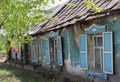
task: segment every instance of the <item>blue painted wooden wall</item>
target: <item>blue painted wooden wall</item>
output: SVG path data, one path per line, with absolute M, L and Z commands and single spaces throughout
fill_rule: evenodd
M 69 55 L 67 54 L 70 54 L 70 59 L 72 67 L 74 67 L 80 65 L 80 60 L 79 56 L 80 58 L 79 51 L 79 44 L 77 44 L 75 39 L 74 38 L 75 33 L 74 28 L 72 25 L 70 26 L 68 27 L 70 28 L 67 28 L 63 31 L 61 35 L 62 37 L 62 46 L 63 50 L 64 60 L 67 60 Z M 107 19 L 97 21 L 97 23 L 95 24 L 102 25 L 108 25 L 108 26 L 107 30 L 109 31 L 113 31 L 113 37 L 114 45 L 113 43 L 114 51 L 114 56 L 115 64 L 113 65 L 117 65 L 117 68 L 115 68 L 118 73 L 120 73 L 120 64 L 119 66 L 120 62 L 120 17 L 116 18 L 118 19 L 112 20 L 114 19 L 110 20 L 105 20 Z M 41 58 L 44 62 L 45 52 L 45 40 L 43 39 L 41 39 L 41 44 L 40 42 L 41 48 L 40 50 Z M 78 35 L 80 35 L 79 33 Z M 91 56 L 93 56 L 92 54 Z
M 79 65 L 79 47 L 78 47 L 76 42 L 74 38 L 74 32 L 75 34 L 74 29 L 74 27 L 73 26 L 69 27 L 69 39 L 70 51 L 69 50 L 70 54 L 71 65 L 74 67 L 78 65 Z
M 61 37 L 62 35 L 62 44 L 63 52 L 64 60 L 67 60 L 68 58 L 68 40 L 69 36 L 68 38 L 69 34 L 67 29 L 65 29 L 62 34 Z

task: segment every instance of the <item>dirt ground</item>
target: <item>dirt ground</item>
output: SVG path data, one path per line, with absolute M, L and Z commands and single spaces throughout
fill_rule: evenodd
M 0 54 L 0 82 L 94 82 L 91 78 L 91 80 L 86 78 L 82 78 L 82 77 L 69 74 L 63 71 L 59 72 L 57 70 L 57 72 L 55 71 L 46 69 L 42 67 L 41 66 L 37 68 L 33 71 L 30 71 L 23 68 L 23 66 L 15 67 L 17 66 L 19 66 L 12 63 L 8 65 L 7 62 L 3 62 L 7 60 L 6 59 L 5 54 Z
M 65 72 L 56 72 L 51 70 L 47 70 L 41 67 L 40 66 L 38 70 L 37 68 L 37 72 L 36 70 L 32 72 L 33 71 L 29 71 L 22 68 L 18 68 L 14 66 L 10 66 L 9 64 L 9 66 L 4 63 L 0 63 L 0 82 L 94 82 L 91 78 L 91 80 L 86 78 L 82 78 L 82 77 L 69 74 Z
M 2 63 L 0 63 L 0 82 L 54 82 L 54 79 L 50 79 L 43 76 L 41 75 L 43 74 L 33 72 L 23 69 L 11 66 L 7 66 L 6 64 Z M 55 82 L 61 82 L 57 80 L 56 80 Z

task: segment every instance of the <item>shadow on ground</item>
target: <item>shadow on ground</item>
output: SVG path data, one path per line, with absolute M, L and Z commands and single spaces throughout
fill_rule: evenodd
M 41 74 L 37 73 L 36 73 L 26 70 L 14 67 L 5 65 L 4 63 L 0 63 L 0 82 L 50 82 L 53 80 L 43 77 Z
M 47 69 L 41 67 L 37 70 L 33 72 L 28 70 L 26 70 L 22 68 L 18 68 L 14 66 L 8 65 L 4 63 L 0 63 L 0 82 L 94 82 L 94 81 L 93 79 L 89 79 L 74 75 L 69 74 L 65 72 L 58 72 L 60 73 L 53 71 L 49 70 L 45 70 Z

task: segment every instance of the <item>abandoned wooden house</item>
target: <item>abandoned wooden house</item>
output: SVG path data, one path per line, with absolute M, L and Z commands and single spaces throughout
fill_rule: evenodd
M 92 0 L 96 5 L 96 6 L 101 8 L 103 10 L 99 13 L 95 13 L 92 9 L 87 8 L 83 0 L 71 0 L 69 1 L 75 5 L 72 7 L 66 6 L 68 5 L 63 5 L 58 8 L 55 9 L 57 10 L 52 12 L 56 12 L 50 17 L 56 17 L 59 19 L 55 21 L 48 21 L 42 24 L 41 23 L 36 25 L 34 29 L 31 31 L 31 35 L 34 39 L 27 45 L 29 46 L 25 48 L 26 53 L 24 57 L 25 60 L 31 64 L 39 64 L 45 67 L 47 67 L 51 69 L 60 69 L 68 72 L 75 75 L 80 75 L 84 77 L 92 76 L 94 77 L 98 77 L 99 80 L 101 78 L 108 79 L 108 77 L 110 82 L 116 82 L 120 81 L 120 1 L 118 0 Z

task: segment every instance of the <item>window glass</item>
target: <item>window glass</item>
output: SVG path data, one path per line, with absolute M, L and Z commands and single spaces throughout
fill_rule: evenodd
M 97 40 L 98 47 L 102 47 L 102 37 L 98 37 Z
M 95 47 L 102 47 L 102 43 L 103 45 L 102 41 L 102 37 L 94 37 L 94 40 L 95 44 L 94 42 Z
M 94 37 L 94 46 L 97 47 L 97 39 L 98 38 Z
M 103 47 L 102 36 L 97 36 L 95 37 L 94 38 L 94 48 L 95 62 L 95 69 L 98 71 L 102 71 L 102 68 L 103 64 L 102 66 L 103 58 L 103 49 L 102 45 Z
M 54 54 L 55 58 L 54 60 L 56 63 L 58 58 L 57 57 L 57 40 L 56 39 L 58 38 L 55 38 L 54 41 Z
M 100 70 L 101 68 L 101 62 L 100 55 L 101 57 L 100 53 L 100 50 L 101 49 L 97 48 L 95 50 L 95 68 Z
M 49 39 L 50 43 L 49 45 L 50 49 L 50 55 L 51 59 L 50 57 L 51 60 L 52 65 L 53 64 L 57 62 L 57 42 L 56 38 L 51 38 Z
M 34 46 L 33 49 L 33 62 L 38 62 L 38 58 L 37 51 L 37 46 Z

